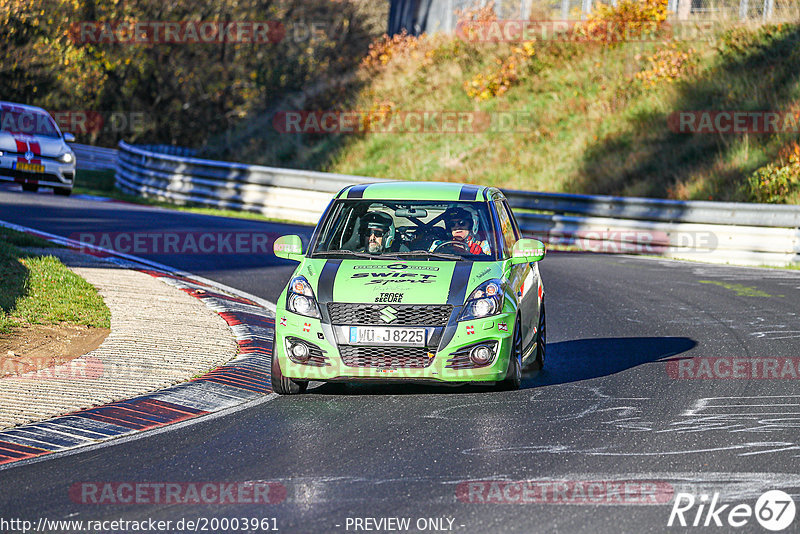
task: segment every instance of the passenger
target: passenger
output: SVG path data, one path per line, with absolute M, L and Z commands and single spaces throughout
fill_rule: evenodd
M 469 211 L 460 207 L 451 207 L 446 210 L 443 216 L 444 222 L 452 241 L 459 243 L 463 243 L 465 249 L 475 255 L 482 254 L 491 255 L 491 248 L 487 240 L 482 240 L 472 231 L 473 225 L 473 218 Z M 431 251 L 444 242 L 440 241 L 434 241 Z M 452 248 L 462 248 L 457 245 Z

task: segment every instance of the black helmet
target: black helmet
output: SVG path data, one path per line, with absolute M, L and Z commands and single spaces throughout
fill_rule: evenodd
M 443 217 L 447 230 L 450 231 L 454 223 L 461 222 L 460 226 L 464 226 L 470 229 L 473 229 L 473 215 L 467 210 L 460 207 L 451 207 L 444 212 Z
M 360 224 L 360 231 L 362 236 L 366 236 L 371 229 L 378 229 L 383 231 L 383 247 L 388 248 L 392 243 L 394 236 L 394 225 L 392 217 L 385 213 L 381 212 L 370 212 L 362 217 Z
M 392 219 L 389 215 L 379 212 L 369 212 L 361 219 L 361 226 L 362 232 L 366 232 L 369 229 L 381 229 L 385 232 L 388 232 L 393 223 Z

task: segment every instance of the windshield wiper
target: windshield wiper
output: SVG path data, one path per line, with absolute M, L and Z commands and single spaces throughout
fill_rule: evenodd
M 323 256 L 340 254 L 351 255 L 359 258 L 372 259 L 399 259 L 393 254 L 372 254 L 364 252 L 356 252 L 351 250 L 343 249 L 337 250 L 331 250 L 318 252 L 314 253 L 314 256 Z
M 361 252 L 356 252 L 351 250 L 343 249 L 333 250 L 315 252 L 313 256 L 319 256 L 336 255 L 341 254 L 350 255 L 362 258 L 367 258 L 371 259 L 375 256 L 370 254 Z
M 461 256 L 456 254 L 419 250 L 415 251 L 401 252 L 395 253 L 395 256 L 399 257 L 420 256 L 433 257 L 441 259 L 460 261 L 465 259 Z

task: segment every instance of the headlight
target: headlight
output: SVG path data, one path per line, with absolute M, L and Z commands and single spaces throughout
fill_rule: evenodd
M 478 319 L 498 314 L 502 308 L 502 282 L 498 279 L 493 279 L 483 283 L 474 290 L 467 300 L 458 321 Z
M 290 312 L 305 316 L 319 318 L 320 316 L 316 300 L 312 288 L 304 276 L 298 276 L 291 280 L 287 293 L 286 309 Z
M 75 159 L 72 153 L 68 152 L 66 152 L 57 158 L 60 162 L 68 164 L 68 163 L 72 163 Z

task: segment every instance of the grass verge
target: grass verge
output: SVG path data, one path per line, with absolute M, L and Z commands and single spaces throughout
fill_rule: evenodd
M 29 252 L 18 247 L 43 246 L 52 246 L 46 241 L 4 228 L 0 230 L 0 335 L 10 334 L 14 328 L 29 324 L 64 324 L 110 328 L 110 313 L 102 298 L 92 285 L 68 269 L 55 256 L 41 255 Z

